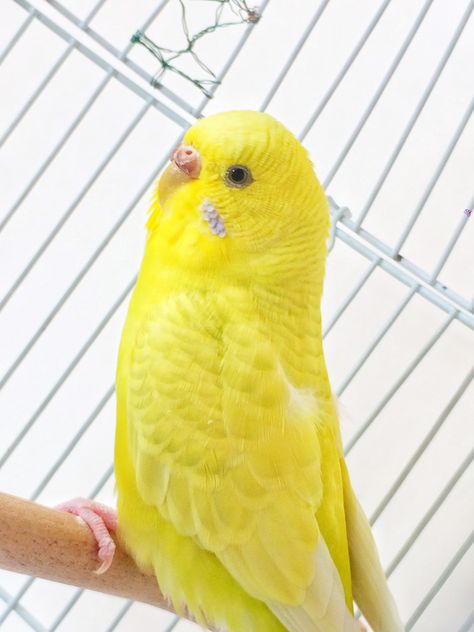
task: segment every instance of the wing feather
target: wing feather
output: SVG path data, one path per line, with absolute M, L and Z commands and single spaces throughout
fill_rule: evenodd
M 250 595 L 268 604 L 291 632 L 353 630 L 347 622 L 354 621 L 346 604 L 341 580 L 320 531 L 317 514 L 323 500 L 322 461 L 320 438 L 317 431 L 318 403 L 308 390 L 308 385 L 291 384 L 285 373 L 280 354 L 261 325 L 239 314 L 236 322 L 227 314 L 220 321 L 204 298 L 193 294 L 173 298 L 179 305 L 166 304 L 144 321 L 133 354 L 127 405 L 129 440 L 138 490 L 145 502 L 156 507 L 163 518 L 171 523 L 179 534 L 192 537 L 201 547 L 215 554 L 229 572 Z
M 303 602 L 297 606 L 290 606 L 270 601 L 266 602 L 269 607 L 290 632 L 358 632 L 359 628 L 356 621 L 346 606 L 344 591 L 341 580 L 324 540 L 321 535 L 313 559 L 314 577 L 307 591 Z

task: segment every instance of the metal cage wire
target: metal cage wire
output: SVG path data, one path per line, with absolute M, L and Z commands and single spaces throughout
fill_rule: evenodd
M 456 621 L 441 617 L 449 595 L 466 593 L 464 562 L 472 558 L 472 502 L 452 500 L 472 481 L 474 452 L 466 421 L 472 413 L 474 298 L 465 294 L 462 276 L 474 202 L 471 177 L 447 173 L 472 134 L 473 78 L 465 83 L 456 118 L 434 154 L 420 190 L 405 194 L 409 208 L 390 240 L 380 222 L 372 220 L 386 201 L 394 172 L 408 161 L 407 152 L 448 69 L 469 63 L 467 41 L 474 41 L 473 1 L 458 0 L 455 9 L 435 0 L 414 3 L 392 49 L 371 90 L 365 91 L 352 128 L 344 129 L 322 171 L 322 181 L 329 194 L 333 222 L 324 311 L 324 339 L 334 391 L 353 419 L 343 419 L 345 449 L 356 486 L 381 545 L 381 553 L 408 630 L 474 630 L 473 594 L 459 601 Z M 158 91 L 146 85 L 153 75 L 151 62 L 129 44 L 118 49 L 124 35 L 109 30 L 103 14 L 112 11 L 111 0 L 90 1 L 87 15 L 80 3 L 52 0 L 11 0 L 11 26 L 0 50 L 1 74 L 22 47 L 31 47 L 39 35 L 54 43 L 54 53 L 36 77 L 24 66 L 22 81 L 26 84 L 2 122 L 0 142 L 8 158 L 9 147 L 31 138 L 35 114 L 48 125 L 41 101 L 64 81 L 68 63 L 82 69 L 76 83 L 85 85 L 63 126 L 40 151 L 32 150 L 24 178 L 13 176 L 0 217 L 0 250 L 9 266 L 0 295 L 0 327 L 6 347 L 0 374 L 1 400 L 10 422 L 0 429 L 0 483 L 9 491 L 44 501 L 73 494 L 61 481 L 86 463 L 76 487 L 81 495 L 111 495 L 113 473 L 110 462 L 113 426 L 113 380 L 114 350 L 126 304 L 135 281 L 138 248 L 129 255 L 126 232 L 139 242 L 144 207 L 151 187 L 184 129 L 212 105 L 202 94 L 165 79 Z M 364 131 L 370 126 L 417 41 L 434 11 L 446 12 L 446 26 L 437 55 L 387 151 L 373 173 L 364 199 L 352 199 L 346 165 L 350 165 Z M 48 631 L 82 629 L 87 591 L 63 587 L 62 592 L 42 580 L 1 573 L 0 578 L 0 623 L 2 629 Z M 353 75 L 364 53 L 398 1 L 368 2 L 362 21 L 329 80 L 316 91 L 304 120 L 298 109 L 299 138 L 312 149 L 312 137 Z M 279 95 L 294 88 L 292 74 L 319 37 L 330 29 L 331 12 L 338 0 L 306 3 L 293 40 L 282 43 L 283 53 L 256 109 L 279 112 Z M 67 179 L 77 160 L 63 150 L 89 134 L 86 124 L 109 94 L 125 102 L 122 119 L 81 168 L 83 182 L 73 183 L 70 199 L 60 197 L 40 228 L 35 213 L 45 188 Z M 223 84 L 216 97 L 237 79 L 231 72 L 252 45 L 258 47 L 259 31 L 283 14 L 291 20 L 292 8 L 274 0 L 260 3 L 261 25 L 249 24 L 229 37 L 217 76 Z M 431 238 L 418 229 L 437 190 L 446 179 L 451 189 L 459 185 L 462 207 L 451 207 L 428 266 L 420 265 L 415 247 Z M 93 629 L 108 631 L 137 629 L 139 604 L 100 595 L 103 613 Z M 381 468 L 380 483 L 361 473 L 382 440 L 395 441 L 396 424 L 409 438 L 390 455 L 373 457 Z M 143 24 L 129 24 L 129 32 L 158 28 L 173 0 L 161 0 L 150 10 L 140 6 Z M 430 566 L 422 546 L 443 515 L 450 515 L 440 527 L 446 538 L 445 549 Z M 101 187 L 112 196 L 130 170 L 124 192 L 96 226 L 84 207 L 100 208 Z M 444 441 L 456 459 L 433 477 L 433 488 L 422 501 L 418 496 Z M 164 631 L 187 625 L 175 617 L 149 609 L 146 616 Z M 80 393 L 71 425 L 59 423 L 72 392 Z M 37 602 L 48 590 L 56 596 L 46 615 Z M 375 304 L 377 316 L 353 333 L 363 314 Z M 400 363 L 378 379 L 381 365 L 400 355 Z M 74 246 L 73 230 L 91 238 L 85 248 Z M 419 581 L 422 589 L 407 597 L 402 584 Z M 412 406 L 420 422 L 415 428 L 403 420 Z M 100 453 L 89 446 L 103 437 L 109 447 Z M 461 153 L 474 165 L 473 142 Z M 157 133 L 158 160 L 149 140 L 151 132 Z M 26 379 L 32 387 L 28 397 L 20 397 Z M 91 365 L 103 367 L 92 382 Z M 414 569 L 426 563 L 426 573 L 418 576 Z M 450 264 L 453 271 L 448 282 L 443 275 Z M 36 461 L 24 474 L 25 459 Z M 76 345 L 66 332 L 78 331 Z M 25 245 L 23 239 L 28 226 L 32 235 Z M 87 303 L 87 313 L 82 318 L 81 300 Z M 301 101 L 309 101 L 301 87 Z

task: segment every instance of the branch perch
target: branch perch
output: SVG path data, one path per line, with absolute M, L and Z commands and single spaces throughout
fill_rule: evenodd
M 142 573 L 118 543 L 112 566 L 103 576 L 93 573 L 99 566 L 95 541 L 88 527 L 72 515 L 6 494 L 0 493 L 0 568 L 12 571 L 148 603 L 173 612 L 172 608 L 160 591 L 155 578 Z

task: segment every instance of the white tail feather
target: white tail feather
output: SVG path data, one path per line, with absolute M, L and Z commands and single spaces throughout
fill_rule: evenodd
M 403 632 L 404 628 L 388 586 L 379 558 L 375 542 L 372 535 L 369 523 L 351 487 L 347 472 L 343 465 L 344 493 L 344 500 L 351 569 L 352 586 L 354 598 L 360 609 L 375 632 Z

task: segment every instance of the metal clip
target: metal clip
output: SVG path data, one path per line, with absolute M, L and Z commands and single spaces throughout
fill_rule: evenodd
M 334 246 L 336 234 L 336 229 L 338 221 L 343 217 L 350 218 L 351 214 L 350 210 L 346 207 L 339 207 L 331 196 L 327 196 L 329 204 L 331 218 L 331 222 L 329 238 L 328 243 L 328 253 L 332 250 Z

